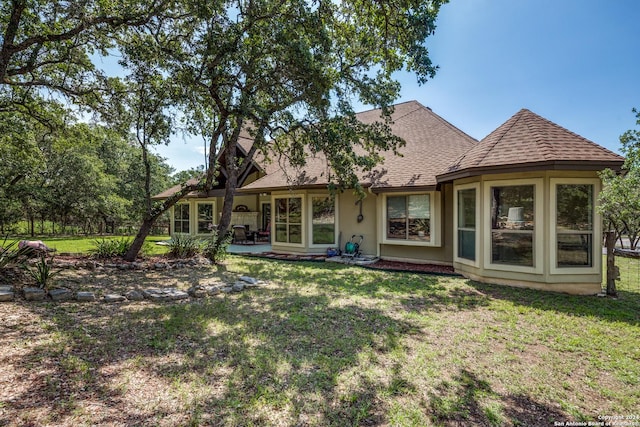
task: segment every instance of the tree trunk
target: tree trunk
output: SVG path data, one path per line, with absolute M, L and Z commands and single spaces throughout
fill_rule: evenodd
M 229 171 L 229 175 L 225 187 L 224 199 L 220 221 L 218 225 L 218 238 L 216 244 L 219 247 L 226 236 L 230 228 L 232 215 L 235 191 L 237 187 L 237 170 Z
M 227 180 L 225 186 L 225 190 L 224 199 L 221 217 L 218 226 L 218 235 L 216 243 L 216 248 L 220 248 L 229 230 L 231 221 L 234 199 L 235 192 L 238 182 L 238 168 L 236 156 L 237 154 L 237 137 L 239 133 L 239 129 L 234 132 L 230 141 L 227 142 L 225 157 L 225 164 L 227 172 Z
M 131 246 L 123 258 L 127 261 L 135 261 L 135 260 L 145 241 L 146 237 L 150 234 L 155 218 L 145 218 Z

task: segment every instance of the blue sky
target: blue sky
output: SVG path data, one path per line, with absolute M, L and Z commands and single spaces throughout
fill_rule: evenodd
M 620 152 L 619 135 L 635 126 L 635 116 L 630 112 L 633 107 L 640 107 L 640 1 L 631 0 L 453 0 L 442 8 L 438 18 L 436 33 L 427 40 L 431 59 L 440 67 L 436 77 L 424 85 L 417 86 L 415 77 L 406 73 L 398 75 L 403 87 L 400 101 L 417 100 L 474 138 L 481 139 L 522 108 L 526 108 L 613 151 Z M 204 162 L 201 139 L 185 139 L 178 134 L 168 146 L 160 147 L 159 151 L 177 171 L 198 166 Z

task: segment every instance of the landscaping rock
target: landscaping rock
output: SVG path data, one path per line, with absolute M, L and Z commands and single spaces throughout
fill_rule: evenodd
M 266 283 L 262 281 L 258 281 L 255 283 L 244 283 L 244 287 L 248 289 L 251 288 L 255 288 L 259 287 L 264 284 Z
M 73 298 L 73 294 L 72 294 L 71 290 L 64 288 L 56 288 L 58 289 L 53 289 L 48 292 L 49 295 L 53 301 L 63 301 L 68 300 Z
M 11 286 L 0 286 L 0 302 L 11 301 L 14 299 L 14 294 L 13 287 Z
M 188 291 L 187 291 L 189 295 L 195 298 L 202 298 L 207 297 L 208 293 L 207 289 L 203 286 L 199 285 L 195 285 L 188 289 Z
M 32 301 L 39 301 L 44 300 L 46 294 L 44 290 L 39 288 L 29 287 L 25 287 L 27 288 L 23 288 L 23 293 L 25 300 Z
M 106 303 L 110 303 L 121 302 L 126 301 L 126 297 L 122 295 L 116 294 L 108 294 L 103 297 L 103 301 Z
M 87 292 L 81 291 L 76 293 L 76 300 L 82 302 L 87 302 L 94 301 L 95 299 L 95 294 L 92 292 Z
M 232 291 L 235 292 L 240 292 L 245 288 L 244 283 L 240 282 L 237 282 L 232 285 Z
M 232 292 L 232 287 L 230 286 L 225 286 L 221 288 L 220 287 L 220 291 L 224 293 L 228 293 Z
M 207 266 L 212 264 L 211 260 L 208 259 L 208 258 L 201 256 L 196 256 L 193 260 L 196 264 L 201 265 L 205 265 Z
M 258 279 L 248 276 L 240 276 L 238 280 L 249 284 L 258 284 Z
M 131 290 L 126 293 L 125 296 L 128 300 L 133 301 L 139 301 L 144 300 L 144 295 L 139 291 L 135 290 Z
M 98 267 L 98 263 L 92 260 L 91 260 L 84 262 L 84 268 L 88 269 L 89 270 L 94 270 Z
M 206 288 L 207 290 L 208 295 L 212 296 L 213 295 L 219 294 L 221 291 L 220 292 L 220 287 L 216 286 L 211 286 Z
M 157 270 L 161 270 L 170 268 L 170 265 L 166 263 L 162 263 L 158 262 L 153 264 L 153 268 Z
M 161 289 L 155 288 L 151 288 L 143 291 L 143 295 L 148 299 L 154 301 L 158 301 L 179 300 L 188 298 L 189 294 L 183 291 L 173 288 L 165 288 Z
M 180 300 L 189 298 L 189 294 L 183 291 L 171 288 L 170 288 L 166 290 L 170 300 Z

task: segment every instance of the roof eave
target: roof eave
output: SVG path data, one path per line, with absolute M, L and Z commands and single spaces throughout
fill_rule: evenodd
M 437 184 L 433 185 L 427 185 L 411 186 L 389 187 L 372 187 L 371 192 L 375 194 L 390 193 L 396 193 L 419 192 L 428 192 L 437 190 Z
M 237 189 L 238 193 L 246 194 L 250 194 L 269 193 L 276 191 L 293 191 L 298 190 L 321 189 L 326 189 L 328 185 L 326 182 L 322 184 L 313 184 L 294 186 L 268 186 L 256 188 L 241 188 Z
M 503 173 L 530 172 L 550 170 L 600 171 L 609 168 L 618 171 L 622 168 L 624 160 L 614 161 L 615 160 L 607 161 L 571 160 L 566 161 L 548 161 L 518 164 L 513 164 L 468 168 L 452 172 L 441 174 L 436 177 L 438 183 L 450 182 L 454 180 L 472 177 L 486 174 Z

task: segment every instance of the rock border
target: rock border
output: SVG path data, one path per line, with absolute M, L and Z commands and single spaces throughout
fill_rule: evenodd
M 22 295 L 25 301 L 40 301 L 63 302 L 71 301 L 80 302 L 95 302 L 100 301 L 107 304 L 125 302 L 133 302 L 147 300 L 153 302 L 177 301 L 191 299 L 196 300 L 220 294 L 241 292 L 248 289 L 264 287 L 270 283 L 248 276 L 241 276 L 233 283 L 220 282 L 215 285 L 206 285 L 200 284 L 192 286 L 186 291 L 181 290 L 174 287 L 156 288 L 148 288 L 141 291 L 131 290 L 124 294 L 104 294 L 101 299 L 97 298 L 94 292 L 84 291 L 74 292 L 66 288 L 56 288 L 48 291 L 35 287 L 26 287 L 22 289 Z M 11 302 L 15 300 L 16 293 L 13 286 L 0 286 L 0 302 Z
M 213 265 L 210 260 L 201 256 L 197 256 L 189 259 L 170 259 L 127 262 L 129 261 L 112 261 L 102 262 L 96 259 L 86 258 L 87 259 L 66 260 L 62 258 L 54 258 L 52 262 L 52 267 L 60 269 L 91 270 L 103 270 L 107 269 L 130 270 L 164 270 L 199 267 L 207 267 Z

